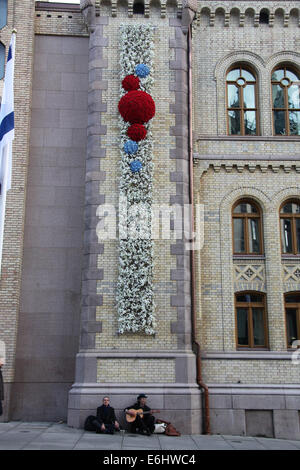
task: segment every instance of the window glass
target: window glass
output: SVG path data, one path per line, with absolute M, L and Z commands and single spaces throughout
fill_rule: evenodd
M 230 71 L 227 75 L 227 80 L 230 81 L 236 81 L 237 79 L 240 75 L 240 69 L 238 68 L 236 69 L 234 69 Z
M 288 346 L 292 346 L 293 341 L 297 340 L 297 309 L 293 308 L 286 308 L 286 316 L 287 332 Z
M 0 0 L 0 28 L 3 28 L 7 23 L 7 0 Z
M 300 108 L 300 89 L 299 85 L 291 85 L 288 89 L 288 102 L 289 108 Z
M 284 135 L 286 134 L 286 130 L 285 113 L 284 111 L 274 111 L 274 120 L 275 134 L 278 135 Z
M 272 75 L 272 89 L 273 111 L 273 115 L 274 131 L 275 135 L 300 135 L 300 87 L 299 78 L 296 73 L 288 69 L 284 66 L 278 70 L 275 70 Z
M 259 219 L 257 218 L 253 219 L 255 218 L 250 219 L 249 217 L 248 222 L 249 243 L 249 251 L 253 253 L 260 253 L 260 243 L 259 224 Z
M 285 76 L 289 78 L 292 81 L 299 81 L 300 79 L 300 77 L 295 74 L 295 73 L 290 70 L 286 70 L 286 72 Z
M 229 120 L 229 134 L 234 135 L 239 135 L 241 130 L 240 115 L 240 111 L 230 111 L 228 112 Z
M 227 79 L 227 109 L 228 113 L 227 117 L 228 123 L 228 131 L 230 135 L 257 135 L 257 119 L 256 115 L 257 111 L 256 106 L 256 79 L 253 73 L 241 67 L 234 69 L 227 73 L 226 81 Z
M 244 113 L 244 117 L 245 135 L 256 135 L 256 112 L 254 111 L 247 111 Z
M 284 79 L 284 71 L 283 69 L 279 69 L 275 71 L 274 71 L 272 75 L 272 80 L 275 81 L 280 81 L 283 77 Z
M 257 346 L 264 346 L 265 343 L 264 324 L 263 309 L 259 307 L 252 307 L 253 332 L 254 345 Z
M 290 135 L 300 135 L 300 111 L 290 111 L 289 114 L 289 123 Z
M 281 218 L 280 222 L 281 224 L 281 235 L 283 247 L 283 252 L 286 253 L 292 253 L 292 236 L 291 221 L 292 220 L 288 219 Z
M 232 108 L 241 106 L 240 105 L 239 92 L 238 86 L 237 88 L 236 85 L 233 85 L 229 84 L 228 87 L 228 107 Z
M 284 213 L 295 214 L 299 214 L 300 212 L 300 204 L 296 202 L 288 202 L 282 207 L 281 212 Z
M 296 218 L 296 235 L 297 249 L 297 253 L 300 253 L 300 218 Z
M 238 218 L 234 218 L 233 220 L 234 232 L 234 252 L 237 253 L 241 253 L 245 252 L 245 238 L 244 227 L 244 223 L 243 219 Z
M 276 108 L 284 108 L 284 92 L 283 88 L 279 85 L 276 84 L 275 86 L 273 83 L 272 87 L 273 103 L 273 107 Z
M 243 95 L 244 101 L 244 107 L 247 108 L 255 108 L 255 85 L 253 85 L 249 84 L 245 86 L 244 91 L 244 97 Z
M 243 202 L 242 202 L 235 207 L 233 212 L 236 213 L 258 213 L 258 211 L 255 205 L 249 203 Z
M 249 302 L 262 303 L 263 301 L 263 296 L 260 294 L 253 292 L 249 293 L 241 293 L 236 295 L 237 302 L 244 302 L 251 303 Z
M 253 74 L 248 71 L 244 69 L 243 68 L 241 75 L 246 81 L 255 81 L 255 78 Z
M 290 294 L 287 294 L 285 297 L 286 304 L 287 303 L 300 303 L 300 294 L 298 293 L 294 293 Z
M 248 333 L 248 309 L 246 308 L 242 308 L 238 307 L 237 310 L 237 320 L 238 340 L 238 344 L 241 345 L 247 345 L 249 344 Z

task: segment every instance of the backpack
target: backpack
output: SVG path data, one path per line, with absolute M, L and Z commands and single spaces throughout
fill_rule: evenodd
M 90 415 L 86 418 L 84 425 L 84 430 L 89 431 L 96 431 L 96 427 L 93 423 L 94 420 L 97 419 L 96 416 Z
M 178 431 L 177 431 L 175 427 L 169 422 L 164 420 L 158 419 L 157 418 L 156 423 L 163 423 L 166 425 L 165 434 L 169 436 L 179 436 L 182 434 Z

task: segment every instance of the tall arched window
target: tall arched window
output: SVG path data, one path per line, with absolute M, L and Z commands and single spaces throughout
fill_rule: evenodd
M 268 346 L 267 321 L 265 295 L 257 292 L 240 292 L 235 295 L 236 319 L 236 343 L 238 348 L 267 348 Z
M 293 342 L 300 339 L 300 292 L 295 292 L 293 293 L 285 294 L 285 301 L 286 323 L 287 343 L 288 347 L 293 346 Z
M 0 0 L 0 29 L 4 27 L 7 23 L 7 0 Z
M 300 135 L 300 78 L 299 74 L 296 70 L 292 70 L 290 67 L 280 66 L 273 71 L 272 76 L 272 94 L 273 116 L 273 127 L 275 135 Z
M 233 207 L 232 213 L 233 225 L 233 254 L 263 254 L 262 226 L 261 213 L 260 207 L 257 204 L 250 200 L 238 200 Z
M 283 203 L 280 209 L 280 223 L 281 235 L 282 253 L 287 254 L 300 254 L 300 201 L 296 200 L 290 200 Z
M 243 66 L 235 66 L 228 71 L 226 79 L 227 97 L 227 111 L 228 133 L 230 135 L 258 135 L 257 96 L 257 82 L 254 72 Z

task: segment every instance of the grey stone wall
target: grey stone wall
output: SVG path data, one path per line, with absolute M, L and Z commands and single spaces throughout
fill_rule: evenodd
M 79 346 L 79 327 L 82 253 L 83 247 L 83 221 L 87 116 L 88 60 L 88 38 L 74 37 L 36 36 L 35 47 L 31 126 L 30 152 L 24 236 L 24 254 L 16 361 L 15 381 L 13 385 L 11 407 L 11 419 L 42 420 L 66 419 L 68 391 L 75 377 L 75 356 Z

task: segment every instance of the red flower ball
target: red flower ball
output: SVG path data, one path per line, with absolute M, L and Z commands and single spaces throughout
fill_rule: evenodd
M 139 78 L 134 75 L 128 75 L 123 79 L 122 83 L 122 87 L 127 91 L 137 90 L 138 89 L 140 85 L 140 81 Z
M 128 137 L 132 140 L 137 142 L 144 139 L 146 137 L 147 131 L 143 124 L 133 124 L 128 128 L 127 133 Z
M 129 122 L 132 124 L 142 124 L 149 121 L 155 114 L 155 104 L 151 96 L 145 92 L 138 90 L 130 91 L 121 98 L 118 105 L 119 111 L 125 122 Z

